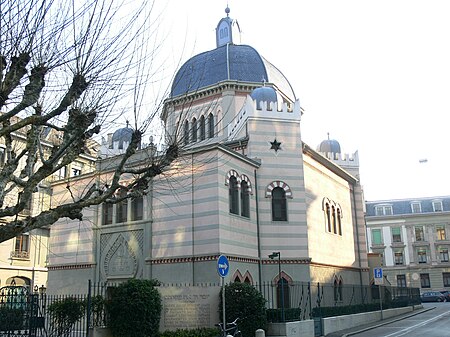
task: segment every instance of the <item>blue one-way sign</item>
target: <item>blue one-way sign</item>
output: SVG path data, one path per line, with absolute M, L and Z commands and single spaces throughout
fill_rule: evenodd
M 224 255 L 220 255 L 217 261 L 217 270 L 218 272 L 221 277 L 225 277 L 228 273 L 229 269 L 229 263 L 227 257 Z

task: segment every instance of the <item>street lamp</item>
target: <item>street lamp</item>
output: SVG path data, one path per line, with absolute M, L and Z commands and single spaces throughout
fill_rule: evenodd
M 268 255 L 269 258 L 273 260 L 274 259 L 277 257 L 278 257 L 278 268 L 279 280 L 281 283 L 281 318 L 283 323 L 285 321 L 284 302 L 284 279 L 282 278 L 281 269 L 281 253 L 279 252 L 272 252 L 274 253 Z

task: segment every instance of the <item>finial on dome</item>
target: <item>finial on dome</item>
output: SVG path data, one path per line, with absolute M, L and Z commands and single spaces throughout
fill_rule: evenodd
M 230 9 L 227 2 L 227 8 L 226 6 L 225 12 L 227 15 L 228 18 L 230 11 Z

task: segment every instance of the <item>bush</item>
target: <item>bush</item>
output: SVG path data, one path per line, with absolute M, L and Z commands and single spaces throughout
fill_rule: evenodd
M 200 328 L 196 329 L 179 329 L 175 331 L 164 331 L 166 332 L 160 334 L 159 337 L 216 337 L 221 333 L 217 330 L 219 329 L 211 328 Z
M 85 314 L 86 305 L 85 301 L 72 297 L 68 297 L 61 300 L 56 301 L 49 305 L 48 310 L 50 313 L 51 320 L 52 334 L 56 334 L 58 336 L 65 336 L 69 335 L 72 329 L 76 322 L 80 320 Z
M 158 336 L 159 325 L 162 307 L 160 294 L 155 287 L 160 283 L 155 280 L 142 280 L 132 279 L 119 285 L 111 290 L 111 296 L 110 300 L 106 302 L 106 306 L 108 317 L 107 324 L 114 337 L 154 337 Z
M 265 303 L 266 301 L 259 291 L 255 289 L 252 285 L 245 283 L 240 283 L 236 282 L 225 286 L 225 309 L 227 322 L 232 322 L 237 318 L 241 319 L 238 322 L 239 329 L 242 333 L 243 336 L 254 336 L 257 329 L 266 329 L 267 323 Z M 219 309 L 220 313 L 220 317 L 222 317 L 222 293 L 221 293 Z
M 23 329 L 24 311 L 23 309 L 14 308 L 0 307 L 0 331 L 10 331 L 19 330 Z

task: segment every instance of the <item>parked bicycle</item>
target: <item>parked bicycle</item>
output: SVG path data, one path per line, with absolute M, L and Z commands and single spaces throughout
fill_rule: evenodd
M 218 326 L 221 332 L 220 336 L 217 337 L 230 337 L 228 336 L 235 337 L 242 337 L 242 333 L 241 332 L 238 328 L 237 321 L 238 323 L 239 318 L 236 318 L 233 322 L 229 323 L 226 324 L 226 328 L 224 332 L 223 323 L 219 323 L 215 325 Z

